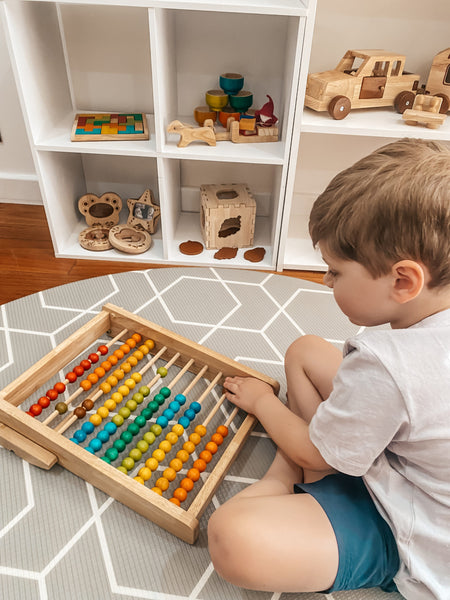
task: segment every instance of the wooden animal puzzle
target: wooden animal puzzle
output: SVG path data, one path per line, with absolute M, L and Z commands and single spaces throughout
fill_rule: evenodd
M 195 543 L 199 530 L 199 519 L 255 424 L 255 418 L 231 407 L 225 400 L 221 383 L 226 376 L 253 376 L 268 383 L 278 392 L 278 383 L 273 379 L 118 307 L 108 304 L 98 314 L 0 392 L 0 443 L 34 465 L 47 469 L 58 463 L 72 472 L 188 543 Z
M 74 121 L 71 134 L 71 141 L 100 141 L 133 140 L 149 140 L 149 133 L 145 115 L 141 113 L 110 113 L 98 114 L 94 113 L 88 114 L 85 113 L 81 114 L 77 114 Z

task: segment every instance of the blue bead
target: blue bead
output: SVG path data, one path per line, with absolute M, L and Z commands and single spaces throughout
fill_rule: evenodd
M 190 404 L 190 409 L 192 409 L 194 410 L 196 414 L 200 412 L 202 407 L 201 408 L 201 404 L 198 402 L 195 401 Z
M 85 449 L 87 449 L 94 453 L 100 450 L 101 449 L 103 444 L 102 443 L 100 439 L 96 438 L 95 438 L 90 441 L 89 446 Z
M 174 413 L 174 414 L 178 412 L 179 411 L 181 407 L 180 403 L 174 400 L 169 405 L 169 409 L 173 411 Z
M 161 394 L 166 398 L 168 398 L 171 394 L 171 390 L 167 387 L 162 387 L 160 390 L 160 394 Z
M 163 414 L 169 421 L 173 419 L 174 415 L 174 413 L 173 411 L 169 409 L 165 409 L 163 413 Z
M 168 421 L 167 417 L 161 415 L 161 416 L 157 418 L 156 423 L 162 427 L 162 428 L 166 428 L 168 425 L 169 419 Z
M 184 427 L 184 429 L 187 429 L 190 425 L 190 420 L 188 417 L 184 416 L 182 416 L 178 421 L 178 423 Z
M 109 441 L 110 435 L 105 429 L 100 431 L 99 432 L 97 435 L 97 439 L 101 441 L 100 442 L 104 443 L 108 441 Z
M 185 404 L 186 400 L 186 397 L 182 394 L 177 394 L 174 399 L 175 401 L 179 402 L 179 403 L 181 406 Z
M 85 432 L 82 430 L 78 430 L 74 432 L 73 437 L 80 443 L 84 441 L 85 441 L 86 437 L 87 437 Z
M 114 422 L 110 422 L 106 424 L 104 428 L 110 435 L 112 435 L 117 431 L 117 427 Z
M 194 420 L 196 415 L 195 411 L 193 409 L 189 408 L 184 412 L 184 416 L 186 416 L 189 420 L 190 421 Z
M 79 442 L 74 438 L 70 438 L 70 442 L 71 441 L 76 444 L 78 445 Z
M 96 453 L 95 452 L 94 449 L 89 446 L 88 446 L 84 449 L 87 451 L 91 453 L 92 454 Z
M 90 421 L 88 421 L 83 424 L 81 429 L 88 435 L 92 433 L 94 431 L 95 427 Z

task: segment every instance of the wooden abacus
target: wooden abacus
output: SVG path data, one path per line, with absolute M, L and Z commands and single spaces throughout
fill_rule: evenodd
M 255 417 L 246 415 L 223 451 L 217 453 L 217 461 L 207 477 L 201 473 L 207 465 L 201 457 L 189 470 L 170 500 L 160 494 L 169 487 L 206 431 L 206 427 L 218 412 L 224 399 L 223 393 L 203 422 L 184 444 L 177 456 L 151 489 L 145 485 L 153 472 L 160 469 L 155 456 L 164 459 L 164 447 L 168 453 L 185 428 L 198 412 L 205 397 L 228 376 L 247 376 L 259 378 L 272 386 L 277 393 L 280 387 L 275 380 L 168 330 L 108 303 L 102 311 L 0 392 L 0 443 L 34 465 L 47 469 L 58 463 L 130 508 L 188 543 L 194 543 L 198 535 L 200 518 L 254 426 Z M 130 337 L 130 331 L 148 339 L 149 360 L 139 372 L 132 375 L 135 382 L 158 360 L 167 360 L 166 367 L 160 367 L 146 388 L 150 389 L 174 364 L 178 369 L 177 375 L 158 394 L 163 398 L 153 399 L 141 413 L 141 421 L 149 420 L 150 429 L 137 445 L 143 452 L 131 450 L 119 469 L 109 463 L 116 458 L 116 446 L 124 446 L 123 441 L 107 450 L 102 458 L 94 454 L 102 445 L 101 440 L 85 448 L 78 444 L 93 427 L 84 425 L 71 440 L 62 433 L 91 412 L 97 399 L 104 393 L 109 393 L 113 380 L 110 375 L 92 394 L 70 413 L 69 406 L 77 397 L 88 391 L 105 369 L 97 368 L 66 401 L 57 403 L 54 410 L 43 420 L 38 419 L 41 409 L 65 391 L 66 384 L 74 382 L 75 373 L 69 371 L 64 382 L 59 382 L 26 411 L 21 405 L 97 340 L 106 334 L 113 338 L 109 345 Z M 174 417 L 174 413 L 192 388 L 201 378 L 210 382 L 204 391 L 171 429 L 152 456 L 133 479 L 123 473 L 134 470 L 139 457 Z M 188 370 L 195 375 L 178 399 L 151 425 L 150 418 L 156 411 L 150 405 L 162 404 L 172 388 Z M 107 427 L 110 423 L 119 424 L 130 409 L 114 410 L 114 402 L 111 397 L 86 423 L 100 423 L 110 411 L 116 414 L 104 428 L 106 432 L 97 438 L 109 438 Z M 221 425 L 200 454 L 208 461 L 222 443 L 225 432 Z M 187 510 L 178 506 L 198 478 L 204 481 Z M 92 353 L 79 365 L 97 362 L 99 356 L 109 351 L 107 346 L 101 345 L 96 353 Z M 224 425 L 230 424 L 238 411 L 234 410 Z

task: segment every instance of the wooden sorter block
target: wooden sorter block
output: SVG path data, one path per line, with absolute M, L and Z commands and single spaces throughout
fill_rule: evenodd
M 253 246 L 256 211 L 256 202 L 246 184 L 230 184 L 208 185 L 200 185 L 201 197 L 201 209 L 200 214 L 202 235 L 207 249 L 219 249 L 225 247 L 241 248 Z

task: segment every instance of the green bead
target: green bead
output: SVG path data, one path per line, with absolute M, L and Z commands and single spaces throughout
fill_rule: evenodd
M 156 438 L 155 434 L 151 431 L 149 431 L 144 434 L 143 438 L 149 445 L 153 444 Z
M 137 403 L 135 400 L 131 399 L 129 399 L 126 403 L 125 407 L 129 409 L 132 413 L 133 412 L 135 411 L 137 407 Z
M 134 467 L 134 462 L 136 462 L 140 461 L 142 457 L 142 452 L 137 448 L 135 448 L 130 451 L 128 459 L 129 458 L 133 460 L 133 465 Z
M 171 394 L 171 390 L 167 387 L 162 387 L 159 393 L 160 393 L 166 398 L 168 398 Z
M 119 454 L 118 450 L 114 447 L 111 447 L 106 451 L 105 456 L 111 461 L 112 461 L 116 460 Z
M 148 404 L 148 408 L 152 410 L 153 413 L 157 411 L 159 407 L 159 405 L 157 401 L 155 399 Z
M 112 418 L 112 422 L 118 427 L 119 427 L 123 424 L 124 420 L 123 416 L 119 414 L 117 414 Z
M 125 406 L 122 406 L 118 412 L 119 416 L 120 415 L 125 419 L 129 418 L 129 417 L 131 413 L 130 409 Z
M 142 410 L 141 414 L 145 419 L 147 421 L 153 416 L 153 412 L 150 408 L 146 408 Z
M 139 393 L 146 397 L 150 394 L 150 388 L 147 386 L 141 386 L 139 389 Z
M 162 427 L 156 423 L 151 426 L 150 431 L 154 433 L 156 437 L 160 435 L 162 431 Z
M 138 434 L 140 430 L 140 427 L 135 423 L 129 423 L 131 424 L 127 427 L 127 431 L 131 433 L 134 436 Z
M 114 442 L 113 446 L 119 451 L 117 452 L 121 452 L 125 449 L 126 445 L 126 442 L 122 439 L 116 439 Z
M 135 424 L 136 424 L 141 428 L 147 423 L 145 416 L 141 415 L 139 415 L 135 420 Z
M 121 435 L 121 439 L 127 444 L 131 442 L 133 438 L 133 434 L 129 431 L 123 431 Z
M 149 445 L 144 439 L 141 439 L 136 445 L 137 448 L 143 453 L 147 452 Z
M 137 404 L 141 404 L 143 402 L 144 398 L 144 397 L 141 393 L 137 392 L 132 396 L 132 400 L 134 400 Z
M 157 370 L 157 374 L 159 374 L 162 378 L 166 377 L 167 373 L 168 373 L 167 368 L 163 367 L 159 367 Z
M 166 399 L 165 398 L 161 393 L 155 395 L 154 400 L 155 401 L 159 404 L 157 405 L 160 406 L 164 403 Z
M 122 466 L 125 468 L 127 472 L 133 469 L 135 464 L 135 462 L 131 456 L 124 458 L 121 465 Z
M 102 458 L 101 456 L 101 460 L 102 460 L 107 463 L 110 464 L 111 462 L 111 461 L 107 456 L 103 456 Z

